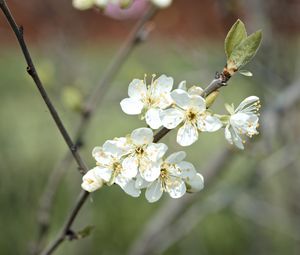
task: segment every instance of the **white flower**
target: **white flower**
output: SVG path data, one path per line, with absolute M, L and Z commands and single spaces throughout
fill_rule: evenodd
M 80 10 L 86 10 L 92 7 L 94 3 L 94 0 L 73 0 L 73 7 Z
M 140 190 L 135 188 L 135 182 L 133 179 L 137 174 L 137 169 L 135 168 L 129 169 L 122 166 L 124 162 L 122 158 L 125 152 L 126 144 L 126 138 L 120 138 L 115 140 L 109 140 L 104 143 L 103 147 L 95 147 L 92 153 L 97 162 L 98 167 L 95 168 L 96 174 L 102 178 L 108 185 L 117 184 L 128 194 L 134 197 L 138 197 L 140 194 Z
M 199 87 L 193 87 L 187 91 L 181 89 L 177 89 L 171 92 L 171 96 L 176 104 L 176 106 L 172 108 L 165 110 L 161 112 L 161 119 L 163 126 L 169 129 L 173 129 L 183 122 L 183 126 L 179 128 L 177 135 L 177 141 L 180 145 L 184 146 L 188 146 L 194 143 L 198 138 L 198 130 L 201 131 L 213 132 L 216 131 L 222 127 L 222 123 L 217 117 L 213 116 L 206 110 L 206 106 L 205 99 L 198 94 L 202 91 Z
M 257 127 L 259 126 L 258 121 L 259 121 L 258 112 L 260 108 L 260 102 L 258 97 L 254 96 L 250 96 L 243 100 L 238 107 L 234 110 L 233 106 L 225 105 L 230 115 L 228 122 L 225 129 L 225 136 L 227 140 L 228 140 L 230 144 L 234 144 L 240 149 L 244 149 L 243 141 L 241 135 L 246 135 L 250 137 L 254 135 L 258 134 Z
M 94 5 L 99 7 L 101 8 L 105 8 L 109 5 L 116 5 L 120 7 L 121 8 L 125 8 L 129 7 L 133 3 L 139 1 L 133 0 L 73 0 L 73 4 L 74 8 L 76 8 L 80 10 L 85 10 L 90 8 Z M 145 3 L 149 2 L 150 1 L 155 5 L 160 8 L 165 8 L 170 6 L 172 2 L 172 0 L 140 0 L 140 2 Z
M 125 171 L 132 171 L 139 172 L 140 176 L 146 181 L 151 182 L 158 178 L 160 171 L 161 159 L 167 150 L 167 146 L 162 143 L 152 143 L 153 139 L 153 133 L 151 129 L 147 128 L 139 128 L 132 132 L 127 145 L 127 149 L 126 158 L 122 161 L 122 166 Z
M 102 187 L 103 185 L 103 180 L 97 173 L 97 167 L 94 168 L 90 170 L 84 175 L 82 179 L 83 181 L 81 185 L 82 189 L 83 189 L 89 192 L 93 192 L 98 189 Z
M 136 115 L 140 114 L 144 111 L 145 113 L 142 117 L 146 119 L 146 123 L 153 129 L 159 129 L 162 125 L 160 115 L 162 109 L 166 109 L 168 107 L 172 104 L 172 100 L 170 96 L 171 91 L 173 86 L 173 78 L 162 75 L 155 80 L 152 79 L 151 85 L 147 86 L 143 80 L 135 79 L 129 84 L 128 93 L 129 97 L 122 100 L 120 104 L 123 111 L 127 114 L 132 115 Z
M 203 188 L 203 177 L 197 173 L 192 164 L 182 160 L 186 157 L 186 153 L 182 151 L 181 152 L 173 153 L 163 162 L 161 166 L 159 178 L 150 184 L 148 186 L 145 195 L 147 200 L 152 203 L 158 201 L 162 195 L 163 191 L 169 193 L 170 197 L 175 198 L 179 198 L 183 196 L 187 192 L 185 191 L 194 192 L 198 191 Z M 199 175 L 202 179 L 199 180 Z
M 151 0 L 151 2 L 155 5 L 160 8 L 165 8 L 171 5 L 172 4 L 172 0 Z

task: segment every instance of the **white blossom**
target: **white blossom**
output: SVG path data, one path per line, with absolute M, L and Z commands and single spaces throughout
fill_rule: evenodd
M 162 111 L 160 115 L 163 126 L 169 129 L 175 129 L 179 124 L 184 123 L 179 129 L 177 135 L 177 141 L 180 145 L 184 146 L 188 146 L 194 143 L 198 138 L 198 132 L 201 131 L 212 132 L 216 131 L 222 127 L 222 122 L 218 118 L 214 116 L 206 110 L 206 106 L 205 99 L 200 96 L 202 90 L 198 87 L 193 87 L 187 91 L 183 89 L 177 89 L 171 92 L 171 96 L 174 101 L 176 105 L 172 108 L 168 109 Z M 179 85 L 184 89 L 184 84 Z
M 73 7 L 80 10 L 86 10 L 90 8 L 94 5 L 94 0 L 73 0 Z
M 98 171 L 98 167 L 95 167 L 87 172 L 83 177 L 82 180 L 83 181 L 81 185 L 82 189 L 83 189 L 89 192 L 93 192 L 103 186 L 103 180 L 97 172 Z
M 240 149 L 244 149 L 244 144 L 243 146 L 244 141 L 241 136 L 245 135 L 251 137 L 254 135 L 258 134 L 257 127 L 259 126 L 258 122 L 259 118 L 258 110 L 260 109 L 260 102 L 258 97 L 254 96 L 250 96 L 243 100 L 238 107 L 234 110 L 233 106 L 227 105 L 227 109 L 230 115 L 228 122 L 225 128 L 225 136 L 229 143 L 236 145 Z
M 114 140 L 109 140 L 104 143 L 103 147 L 95 147 L 92 153 L 93 156 L 96 160 L 98 166 L 96 170 L 97 175 L 101 177 L 108 185 L 117 184 L 128 194 L 134 197 L 138 197 L 140 194 L 140 190 L 135 188 L 135 182 L 133 179 L 137 174 L 137 168 L 128 169 L 123 167 L 123 163 L 124 161 L 122 157 L 124 156 L 126 145 L 126 138 L 119 138 Z
M 90 8 L 94 5 L 101 8 L 105 8 L 109 5 L 115 5 L 120 7 L 121 8 L 127 8 L 131 6 L 131 5 L 137 1 L 134 0 L 73 0 L 73 4 L 74 8 L 76 8 L 80 10 L 85 10 Z M 164 8 L 168 7 L 172 4 L 172 0 L 138 0 L 145 3 L 150 2 L 159 8 Z
M 171 91 L 173 86 L 173 78 L 169 77 L 165 75 L 161 75 L 158 79 L 152 79 L 151 84 L 147 86 L 144 80 L 135 79 L 129 84 L 128 93 L 129 97 L 122 100 L 120 104 L 123 111 L 127 114 L 131 115 L 135 115 L 142 114 L 142 118 L 145 118 L 147 124 L 153 129 L 159 129 L 162 125 L 160 118 L 160 114 L 162 110 L 167 108 L 172 104 L 172 100 L 170 96 Z
M 160 8 L 164 8 L 168 7 L 172 4 L 172 0 L 151 0 L 151 2 L 155 5 Z
M 147 200 L 152 203 L 158 201 L 164 192 L 169 193 L 170 197 L 175 198 L 179 198 L 183 196 L 187 191 L 192 192 L 200 191 L 203 187 L 203 178 L 200 174 L 197 173 L 192 164 L 182 160 L 186 157 L 186 153 L 182 151 L 180 152 L 174 153 L 166 158 L 161 165 L 159 178 L 148 185 L 145 195 Z M 199 179 L 199 176 L 201 176 L 202 178 Z
M 151 182 L 158 178 L 160 173 L 160 166 L 162 162 L 161 158 L 163 157 L 168 148 L 165 144 L 161 143 L 153 143 L 153 133 L 151 129 L 147 128 L 140 128 L 133 131 L 129 139 L 128 139 L 126 156 L 122 163 L 122 167 L 127 171 L 139 172 L 140 176 L 146 181 Z

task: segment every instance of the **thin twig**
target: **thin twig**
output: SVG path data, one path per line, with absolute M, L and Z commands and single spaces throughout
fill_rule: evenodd
M 142 42 L 146 39 L 149 33 L 148 27 L 145 25 L 154 17 L 157 12 L 157 8 L 155 6 L 151 6 L 145 13 L 142 18 L 138 21 L 121 47 L 109 65 L 85 104 L 79 120 L 75 137 L 75 143 L 78 149 L 80 149 L 84 143 L 83 138 L 87 127 L 97 107 L 101 103 L 103 98 L 107 92 L 112 81 L 123 65 L 133 50 Z M 71 162 L 68 151 L 51 173 L 50 177 L 40 201 L 40 207 L 37 214 L 38 218 L 39 228 L 37 242 L 33 245 L 32 254 L 37 254 L 40 249 L 41 244 L 48 231 L 50 223 L 50 214 L 52 210 L 54 198 L 60 183 Z
M 27 63 L 27 71 L 33 80 L 41 95 L 49 111 L 59 130 L 70 150 L 72 154 L 78 165 L 79 171 L 83 173 L 87 172 L 88 169 L 86 165 L 77 150 L 76 146 L 71 139 L 70 136 L 62 122 L 61 118 L 59 116 L 44 87 L 40 79 L 24 39 L 24 31 L 22 26 L 19 27 L 15 21 L 7 5 L 5 0 L 0 0 L 0 7 L 6 18 L 13 31 L 14 32 Z

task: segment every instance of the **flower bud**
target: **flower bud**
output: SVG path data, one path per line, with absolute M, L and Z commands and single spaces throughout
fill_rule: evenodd
M 206 107 L 208 108 L 211 107 L 211 106 L 215 101 L 217 98 L 219 94 L 219 91 L 214 91 L 205 98 L 206 103 Z

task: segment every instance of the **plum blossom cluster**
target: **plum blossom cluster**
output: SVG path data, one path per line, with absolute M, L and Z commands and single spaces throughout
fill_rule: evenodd
M 173 90 L 173 78 L 162 75 L 156 79 L 152 78 L 151 84 L 147 85 L 146 80 L 135 79 L 129 84 L 128 93 L 129 97 L 122 100 L 120 104 L 124 113 L 131 115 L 140 115 L 141 119 L 145 119 L 148 126 L 153 129 L 164 127 L 168 129 L 174 129 L 179 126 L 177 134 L 177 143 L 182 146 L 190 146 L 198 140 L 199 133 L 204 132 L 213 132 L 217 131 L 223 127 L 225 128 L 225 137 L 230 144 L 235 144 L 238 148 L 243 149 L 244 135 L 251 137 L 259 132 L 257 132 L 260 103 L 259 98 L 255 96 L 251 96 L 242 101 L 235 111 L 234 106 L 226 105 L 229 115 L 224 115 L 214 114 L 212 110 L 207 108 L 206 100 L 202 96 L 203 89 L 196 86 L 187 89 L 185 81 L 181 82 L 177 89 Z
M 242 101 L 236 109 L 231 105 L 226 104 L 225 106 L 229 114 L 225 115 L 216 114 L 210 109 L 204 97 L 202 88 L 195 86 L 187 89 L 185 81 L 181 82 L 173 91 L 174 79 L 163 74 L 157 78 L 153 75 L 150 84 L 147 84 L 146 75 L 143 80 L 135 79 L 128 85 L 128 97 L 119 102 L 124 113 L 131 115 L 139 115 L 141 119 L 145 121 L 149 128 L 137 128 L 128 136 L 106 141 L 103 146 L 94 148 L 92 154 L 96 161 L 97 166 L 88 172 L 83 178 L 82 188 L 89 192 L 95 191 L 105 184 L 109 186 L 116 183 L 128 194 L 134 197 L 138 197 L 142 189 L 146 189 L 145 195 L 148 202 L 156 202 L 165 191 L 173 198 L 180 198 L 187 192 L 198 192 L 204 187 L 204 181 L 202 175 L 197 172 L 192 164 L 184 160 L 187 154 L 183 151 L 177 152 L 165 157 L 168 147 L 163 143 L 154 143 L 154 136 L 153 131 L 163 127 L 170 130 L 178 127 L 176 142 L 182 146 L 189 146 L 196 142 L 201 132 L 214 132 L 224 128 L 225 137 L 229 143 L 234 145 L 240 149 L 244 149 L 245 138 L 258 134 L 258 127 L 260 103 L 259 98 L 255 96 L 248 97 Z
M 153 143 L 153 131 L 149 128 L 140 128 L 134 130 L 129 137 L 116 138 L 105 142 L 102 147 L 95 147 L 92 154 L 96 161 L 97 166 L 89 171 L 83 178 L 82 188 L 88 192 L 92 192 L 100 188 L 104 183 L 109 186 L 116 184 L 120 186 L 126 193 L 134 197 L 138 197 L 141 193 L 141 189 L 146 189 L 145 195 L 148 202 L 154 202 L 160 199 L 164 191 L 166 192 L 173 198 L 180 198 L 187 192 L 193 192 L 200 191 L 204 185 L 203 177 L 197 172 L 192 164 L 184 160 L 186 155 L 184 151 L 174 153 L 165 158 L 168 147 L 162 143 Z
M 78 9 L 81 10 L 85 10 L 93 7 L 93 6 L 105 9 L 106 8 L 114 7 L 118 7 L 124 9 L 129 8 L 133 5 L 143 5 L 147 3 L 148 2 L 150 2 L 160 8 L 165 8 L 172 4 L 172 0 L 73 0 L 73 6 Z

